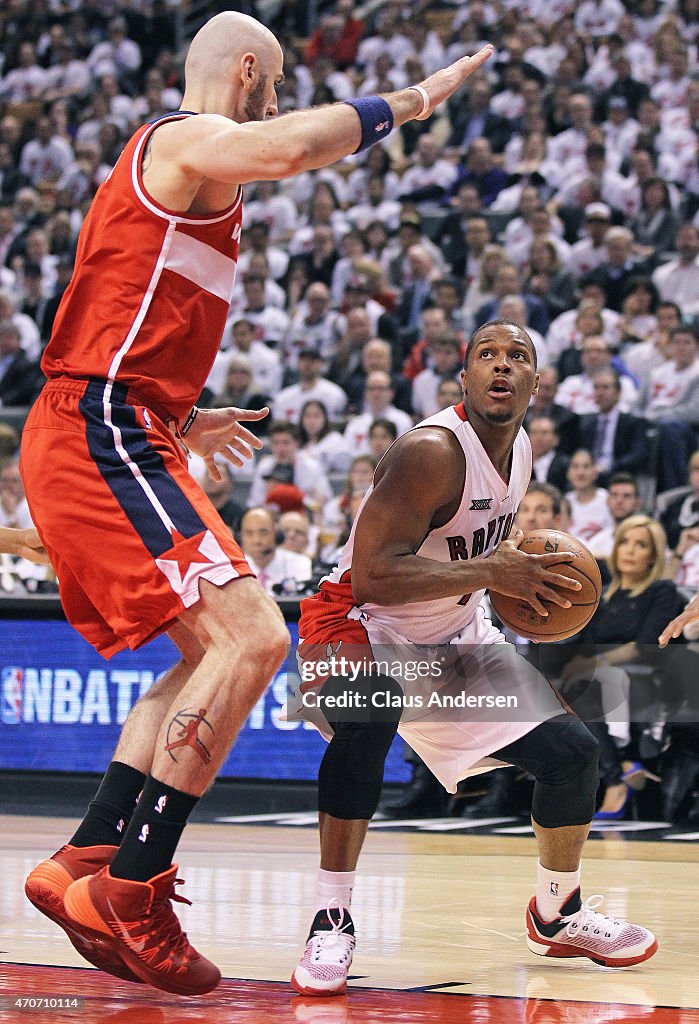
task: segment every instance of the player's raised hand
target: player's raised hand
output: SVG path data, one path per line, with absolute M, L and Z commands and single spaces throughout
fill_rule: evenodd
M 670 622 L 659 636 L 659 645 L 664 648 L 671 639 L 675 639 L 679 637 L 686 626 L 699 620 L 699 594 L 696 594 L 682 612 Z
M 445 68 L 438 71 L 418 84 L 425 91 L 429 99 L 429 108 L 418 117 L 419 121 L 429 117 L 436 107 L 446 100 L 462 85 L 464 81 L 486 62 L 493 53 L 493 46 L 488 44 L 472 56 L 464 56 Z
M 509 539 L 499 544 L 494 553 L 485 562 L 492 580 L 488 589 L 494 592 L 524 600 L 540 615 L 548 617 L 548 611 L 541 601 L 545 600 L 564 608 L 569 608 L 571 603 L 566 596 L 557 589 L 577 591 L 582 587 L 577 580 L 550 570 L 547 566 L 574 561 L 575 555 L 564 551 L 552 552 L 540 555 L 526 554 L 518 549 L 523 537 L 522 531 L 516 529 Z
M 241 424 L 245 422 L 256 422 L 266 417 L 270 410 L 266 407 L 259 410 L 246 410 L 230 407 L 221 409 L 199 409 L 187 433 L 185 440 L 187 446 L 194 452 L 202 457 L 212 478 L 218 481 L 222 479 L 219 469 L 215 462 L 215 456 L 219 454 L 234 465 L 240 467 L 253 456 L 253 449 L 259 450 L 263 448 L 263 442 Z

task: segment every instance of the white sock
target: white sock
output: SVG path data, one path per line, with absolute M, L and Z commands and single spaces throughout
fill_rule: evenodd
M 338 900 L 340 906 L 349 910 L 351 903 L 351 898 L 355 880 L 355 871 L 341 872 L 328 871 L 320 868 L 318 874 L 316 911 L 326 910 L 331 900 Z
M 552 871 L 543 867 L 541 863 L 537 862 L 536 908 L 538 912 L 544 921 L 551 921 L 558 917 L 561 908 L 573 891 L 580 886 L 581 868 L 571 872 Z

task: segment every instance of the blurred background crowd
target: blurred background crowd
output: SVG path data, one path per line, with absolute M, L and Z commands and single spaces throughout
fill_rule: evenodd
M 667 622 L 699 584 L 699 128 L 698 0 L 500 0 L 259 3 L 221 5 L 254 14 L 276 31 L 285 48 L 285 80 L 279 91 L 280 112 L 404 87 L 487 41 L 496 45 L 492 59 L 446 106 L 425 122 L 412 121 L 363 155 L 283 182 L 247 186 L 238 280 L 221 346 L 199 404 L 270 408 L 272 415 L 258 426 L 266 449 L 242 472 L 222 464 L 222 481 L 214 482 L 195 457 L 190 465 L 271 593 L 300 595 L 335 562 L 380 456 L 413 423 L 460 400 L 459 373 L 469 332 L 489 319 L 504 318 L 526 326 L 536 346 L 542 383 L 525 421 L 534 453 L 534 488 L 520 514 L 520 526 L 559 525 L 587 543 L 609 572 L 603 613 L 620 593 L 635 601 L 651 587 L 652 628 Z M 162 0 L 5 0 L 0 11 L 0 525 L 29 525 L 17 460 L 23 420 L 42 383 L 39 361 L 72 270 L 78 231 L 92 199 L 131 133 L 141 124 L 177 108 L 182 96 L 182 55 L 191 33 L 219 5 Z M 56 586 L 43 569 L 0 555 L 0 592 L 48 590 Z M 631 759 L 608 769 L 609 813 L 625 813 L 634 785 L 645 781 Z M 686 809 L 699 768 L 699 741 L 691 734 L 681 778 L 690 782 L 666 806 L 667 817 Z M 647 642 L 635 611 L 636 632 L 603 631 L 605 643 Z M 634 570 L 626 554 L 628 522 L 646 553 Z M 668 748 L 662 715 L 657 712 L 654 727 L 657 758 Z M 610 753 L 627 750 L 628 737 L 616 736 Z

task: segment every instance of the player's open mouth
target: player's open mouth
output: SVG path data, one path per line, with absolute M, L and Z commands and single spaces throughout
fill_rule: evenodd
M 504 380 L 498 380 L 493 382 L 488 390 L 488 394 L 494 397 L 502 397 L 511 396 L 514 392 L 514 391 L 510 383 Z

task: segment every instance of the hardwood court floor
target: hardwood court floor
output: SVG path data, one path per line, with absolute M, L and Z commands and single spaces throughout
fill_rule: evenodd
M 525 946 L 523 916 L 535 873 L 535 846 L 531 839 L 370 832 L 353 905 L 359 940 L 349 996 L 328 1001 L 296 998 L 287 983 L 305 938 L 314 900 L 317 840 L 310 830 L 192 824 L 185 833 L 180 851 L 183 892 L 195 905 L 176 908 L 193 942 L 219 965 L 227 981 L 205 998 L 187 1000 L 124 983 L 90 969 L 73 950 L 62 933 L 27 902 L 21 889 L 27 872 L 71 835 L 73 820 L 0 816 L 0 1021 L 39 1023 L 72 1019 L 80 1024 L 189 1024 L 193 1022 L 309 1022 L 313 1024 L 391 1024 L 406 1021 L 434 1024 L 456 1021 L 501 1024 L 589 1024 L 615 1020 L 699 1024 L 699 848 L 693 844 L 625 843 L 618 839 L 588 844 L 582 894 L 604 893 L 606 911 L 648 925 L 660 939 L 660 952 L 644 965 L 619 971 L 600 969 L 587 960 L 554 961 L 536 957 Z M 35 995 L 83 998 L 85 1003 L 71 1012 L 16 1009 L 12 998 Z

